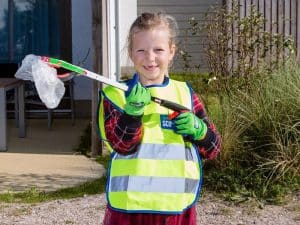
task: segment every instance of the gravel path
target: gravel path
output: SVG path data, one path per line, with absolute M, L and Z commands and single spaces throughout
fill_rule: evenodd
M 89 196 L 67 200 L 57 200 L 49 202 L 36 204 L 15 204 L 0 203 L 0 225 L 65 225 L 69 224 L 80 225 L 100 225 L 104 215 L 105 205 L 105 195 L 97 195 Z M 249 202 L 237 205 L 228 203 L 214 197 L 210 194 L 205 194 L 197 206 L 198 214 L 198 224 L 213 225 L 300 225 L 300 194 L 296 195 L 290 200 L 288 204 L 283 206 L 265 205 L 262 209 L 258 208 L 256 204 Z

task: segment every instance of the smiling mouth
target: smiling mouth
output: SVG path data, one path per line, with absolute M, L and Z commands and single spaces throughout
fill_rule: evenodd
M 145 69 L 149 71 L 151 71 L 155 70 L 158 66 L 144 66 Z

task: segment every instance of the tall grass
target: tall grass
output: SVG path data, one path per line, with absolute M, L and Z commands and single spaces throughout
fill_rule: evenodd
M 221 172 L 227 179 L 228 184 L 222 184 L 222 188 L 230 190 L 234 182 L 240 182 L 239 187 L 234 189 L 247 190 L 254 193 L 254 195 L 266 198 L 275 198 L 289 191 L 299 187 L 300 182 L 300 69 L 300 65 L 293 61 L 287 63 L 276 71 L 272 72 L 268 79 L 257 79 L 252 81 L 252 86 L 247 92 L 239 90 L 233 91 L 230 96 L 222 97 L 219 115 L 212 115 L 213 119 L 216 123 L 222 135 L 222 150 L 217 165 Z M 221 178 L 214 173 L 209 181 L 217 183 L 215 178 Z M 238 181 L 232 178 L 229 173 L 233 176 L 240 176 Z

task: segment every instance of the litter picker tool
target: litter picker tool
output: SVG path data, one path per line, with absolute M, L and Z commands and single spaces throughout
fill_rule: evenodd
M 92 72 L 80 67 L 59 59 L 42 56 L 30 55 L 26 56 L 23 60 L 21 66 L 16 73 L 15 76 L 17 78 L 34 82 L 38 92 L 38 95 L 48 108 L 53 108 L 57 107 L 64 94 L 64 90 L 65 91 L 63 82 L 71 79 L 76 76 L 85 76 L 98 81 L 125 91 L 128 91 L 128 86 L 124 84 L 118 82 L 107 78 L 96 73 Z M 189 111 L 189 109 L 179 104 L 163 99 L 151 96 L 151 100 L 159 104 L 176 112 Z M 62 74 L 57 74 L 57 68 L 62 68 L 68 71 L 72 71 Z

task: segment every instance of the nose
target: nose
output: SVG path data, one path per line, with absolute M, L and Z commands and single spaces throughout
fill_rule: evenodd
M 154 61 L 155 59 L 155 52 L 153 51 L 148 51 L 147 54 L 147 59 L 150 61 Z

